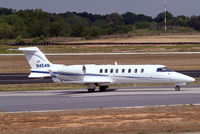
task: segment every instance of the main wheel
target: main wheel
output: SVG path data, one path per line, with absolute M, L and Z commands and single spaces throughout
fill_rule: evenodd
M 180 86 L 177 85 L 175 88 L 175 91 L 180 91 Z
M 100 86 L 99 89 L 100 93 L 101 92 L 107 91 L 105 90 L 109 87 L 107 86 Z
M 93 89 L 89 88 L 88 91 L 88 92 L 92 93 L 90 92 L 95 92 L 95 88 L 91 88 Z

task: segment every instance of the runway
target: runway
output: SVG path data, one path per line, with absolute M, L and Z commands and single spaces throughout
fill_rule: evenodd
M 41 79 L 39 78 L 28 78 L 29 74 L 30 73 L 6 73 L 8 74 L 4 73 L 6 74 L 0 74 L 0 84 L 23 84 L 38 83 L 51 83 L 53 82 L 52 78 L 49 77 Z
M 174 87 L 148 87 L 126 88 L 110 89 L 106 92 L 102 92 L 88 93 L 86 89 L 68 90 L 39 91 L 2 92 L 0 94 L 0 107 L 6 112 L 34 111 L 58 110 L 74 109 L 97 108 L 125 107 L 142 106 L 166 105 L 187 104 L 200 104 L 200 86 L 200 85 L 182 88 L 180 92 L 174 91 Z

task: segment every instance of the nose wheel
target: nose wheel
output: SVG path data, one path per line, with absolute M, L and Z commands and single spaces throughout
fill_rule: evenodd
M 180 86 L 177 85 L 175 88 L 175 91 L 180 91 Z

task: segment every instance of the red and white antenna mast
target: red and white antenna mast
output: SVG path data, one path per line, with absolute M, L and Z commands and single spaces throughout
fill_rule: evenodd
M 165 14 L 164 12 L 165 15 L 165 32 L 167 29 L 167 1 L 165 0 L 164 1 L 165 12 L 164 10 Z

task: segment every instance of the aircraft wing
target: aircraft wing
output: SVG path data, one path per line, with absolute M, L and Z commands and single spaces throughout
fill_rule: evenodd
M 96 83 L 103 83 L 108 84 L 113 82 L 111 80 L 103 79 L 105 80 L 101 79 L 97 80 L 92 79 L 90 80 L 76 81 L 63 81 L 64 83 L 73 84 L 83 84 Z
M 82 80 L 76 81 L 71 80 L 73 81 L 60 80 L 50 69 L 49 72 L 54 82 L 60 83 L 75 84 L 82 84 L 97 83 L 103 83 L 107 84 L 112 83 L 112 80 L 108 79 L 110 78 L 104 77 L 94 77 L 96 76 L 92 77 L 86 77 Z

